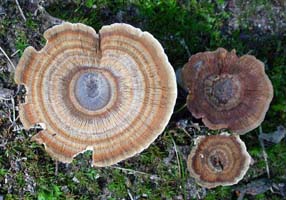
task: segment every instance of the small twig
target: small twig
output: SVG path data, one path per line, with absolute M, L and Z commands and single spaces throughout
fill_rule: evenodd
M 183 131 L 186 135 L 192 139 L 193 138 L 188 132 L 185 128 L 181 127 L 178 128 Z M 173 130 L 172 130 L 170 131 L 169 132 L 169 133 L 176 134 L 177 134 L 177 132 Z
M 4 50 L 0 47 L 0 51 L 2 52 L 9 62 L 15 71 L 16 68 L 8 56 Z
M 178 166 L 179 175 L 181 178 L 181 170 L 180 161 L 177 149 L 175 141 L 174 141 L 173 137 L 171 137 L 174 147 L 174 148 L 176 155 L 177 162 Z
M 13 132 L 17 132 L 20 131 L 25 130 L 23 126 L 21 125 L 16 125 L 15 127 L 14 125 Z M 8 127 L 11 128 L 11 127 L 12 126 Z
M 9 98 L 1 97 L 0 98 L 0 102 L 1 100 L 5 101 L 9 101 L 10 99 Z
M 18 84 L 16 92 L 14 93 L 14 97 L 16 97 L 18 95 L 22 88 L 20 84 L 19 86 Z
M 122 171 L 134 173 L 132 174 L 137 174 L 135 173 L 139 174 L 151 176 L 153 175 L 143 172 L 134 170 L 120 167 L 114 166 L 109 167 L 111 168 L 118 169 Z
M 24 125 L 17 125 L 15 122 L 16 125 L 13 126 L 13 124 L 8 128 L 14 127 L 13 130 L 13 132 L 19 132 L 17 131 L 27 130 L 22 126 Z M 39 124 L 35 124 L 35 125 L 29 128 L 30 129 L 34 129 L 39 130 L 46 129 L 44 128 L 40 125 Z M 19 116 L 17 116 L 16 121 L 19 119 Z
M 0 100 L 7 101 L 11 101 L 12 107 L 12 108 L 5 102 L 4 102 L 9 109 L 7 114 L 8 116 L 8 118 L 11 124 L 8 129 L 10 132 L 10 130 L 12 127 L 16 127 L 17 128 L 16 120 L 17 121 L 19 117 L 18 115 L 16 118 L 15 103 L 13 96 L 10 96 L 10 98 L 0 97 Z M 14 129 L 13 130 L 14 132 Z
M 236 200 L 243 200 L 244 197 L 246 192 L 244 191 L 240 193 L 238 199 Z
M 185 49 L 188 55 L 188 57 L 191 57 L 191 53 L 188 46 L 187 45 L 184 38 L 183 37 L 180 41 L 180 43 Z
M 20 52 L 19 48 L 17 51 L 15 51 L 12 55 L 11 53 L 11 57 L 15 56 L 18 52 Z
M 16 124 L 16 122 L 19 118 L 19 116 L 17 116 L 17 119 L 16 117 L 15 122 L 11 121 L 10 119 L 12 118 L 10 116 L 9 119 L 11 122 L 11 125 L 9 126 L 8 130 L 10 133 L 10 130 L 13 126 L 13 130 L 11 131 L 15 132 L 19 130 L 23 130 L 23 126 L 22 128 L 21 126 Z
M 186 105 L 188 104 L 184 104 L 184 105 L 174 112 L 174 114 L 175 114 L 181 111 L 188 106 Z
M 56 159 L 55 164 L 55 176 L 58 176 L 58 161 Z
M 259 137 L 259 141 L 262 148 L 263 156 L 265 162 L 267 175 L 270 180 L 270 174 L 268 162 L 268 156 L 265 150 L 265 148 L 264 144 L 263 139 Z M 260 127 L 259 125 L 259 134 L 262 134 L 263 132 L 261 125 Z
M 16 114 L 15 107 L 15 102 L 13 96 L 10 97 L 12 104 L 13 118 L 13 122 L 16 122 L 16 115 L 15 112 Z
M 127 190 L 128 194 L 131 200 L 135 200 L 134 199 L 131 193 L 130 192 L 128 188 Z
M 3 140 L 1 144 L 0 143 L 0 147 L 5 147 L 7 143 L 7 140 Z
M 11 122 L 12 126 L 13 126 L 15 121 L 13 117 L 13 120 L 11 117 L 11 113 L 10 109 L 11 111 L 9 104 L 8 106 L 7 101 L 10 101 L 12 102 L 12 105 L 13 103 L 13 101 L 12 101 L 11 100 L 11 96 L 10 98 L 0 97 L 0 101 L 4 101 L 5 106 L 9 108 L 8 113 L 6 113 L 8 117 L 10 122 Z M 15 115 L 12 116 L 15 117 Z
M 34 16 L 38 15 L 38 11 L 42 16 L 42 17 L 46 18 L 46 20 L 51 22 L 51 24 L 57 25 L 55 24 L 60 24 L 64 21 L 58 18 L 56 18 L 50 15 L 45 9 L 45 8 L 40 5 L 38 5 L 38 7 L 33 14 L 33 16 Z
M 26 18 L 24 14 L 22 9 L 21 8 L 19 3 L 18 0 L 15 0 L 16 3 L 22 17 L 25 22 L 26 22 Z
M 253 50 L 249 50 L 246 54 L 248 55 L 252 54 Z

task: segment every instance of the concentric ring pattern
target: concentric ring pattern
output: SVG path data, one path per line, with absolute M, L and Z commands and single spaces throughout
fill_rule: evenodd
M 174 71 L 168 60 L 160 43 L 150 34 L 126 24 L 115 24 L 102 27 L 98 35 L 91 27 L 81 24 L 64 23 L 48 30 L 43 34 L 48 43 L 38 53 L 32 46 L 26 49 L 16 69 L 15 79 L 18 84 L 24 84 L 27 91 L 26 102 L 20 106 L 20 118 L 26 130 L 37 123 L 45 124 L 45 129 L 33 137 L 38 143 L 44 143 L 47 151 L 54 158 L 63 162 L 71 162 L 74 156 L 87 150 L 93 150 L 93 166 L 108 166 L 132 156 L 148 147 L 164 129 L 172 114 L 177 93 Z
M 212 188 L 221 185 L 231 185 L 235 184 L 242 179 L 248 169 L 250 164 L 251 158 L 246 149 L 244 142 L 240 139 L 238 135 L 230 135 L 227 133 L 223 133 L 220 135 L 200 136 L 195 140 L 196 146 L 192 150 L 188 158 L 188 168 L 192 177 L 194 177 L 200 185 L 208 188 Z
M 226 128 L 238 134 L 244 134 L 254 129 L 261 124 L 264 119 L 273 96 L 273 88 L 270 80 L 265 72 L 264 64 L 253 56 L 249 55 L 237 56 L 235 50 L 229 52 L 223 48 L 219 48 L 215 51 L 208 51 L 195 54 L 191 56 L 189 60 L 182 69 L 182 78 L 185 85 L 189 92 L 187 99 L 187 104 L 188 108 L 194 117 L 201 118 L 205 125 L 209 128 L 214 130 Z

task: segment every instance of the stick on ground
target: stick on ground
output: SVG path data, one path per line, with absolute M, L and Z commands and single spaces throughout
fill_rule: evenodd
M 15 66 L 10 59 L 4 50 L 0 47 L 0 50 L 7 59 L 15 71 Z
M 22 17 L 25 22 L 26 22 L 26 18 L 24 14 L 22 9 L 21 8 L 19 3 L 18 0 L 15 0 L 16 3 Z

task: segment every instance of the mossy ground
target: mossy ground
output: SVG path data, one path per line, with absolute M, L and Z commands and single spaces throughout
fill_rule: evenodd
M 168 126 L 162 135 L 147 149 L 138 155 L 111 167 L 101 168 L 90 168 L 91 153 L 87 152 L 79 156 L 70 164 L 55 163 L 45 152 L 43 147 L 29 140 L 36 131 L 24 131 L 12 132 L 8 118 L 3 118 L 0 122 L 0 144 L 5 144 L 0 147 L 0 195 L 4 195 L 6 199 L 181 199 L 189 199 L 201 197 L 205 199 L 236 199 L 237 195 L 233 191 L 235 187 L 220 187 L 210 190 L 206 190 L 196 185 L 193 179 L 189 177 L 186 165 L 186 157 L 192 146 L 194 135 L 206 134 L 208 131 L 199 120 L 193 119 L 187 109 L 179 109 L 184 105 L 186 96 L 180 89 L 174 114 Z M 171 64 L 177 69 L 186 63 L 190 55 L 201 51 L 214 50 L 218 47 L 223 47 L 229 50 L 235 49 L 239 55 L 250 53 L 265 63 L 267 73 L 273 83 L 275 95 L 262 126 L 265 132 L 275 131 L 278 125 L 286 125 L 286 36 L 281 24 L 281 29 L 263 29 L 252 22 L 259 5 L 267 18 L 276 19 L 271 8 L 278 6 L 283 10 L 283 5 L 276 5 L 277 1 L 250 1 L 249 6 L 245 6 L 245 2 L 239 1 L 237 8 L 243 8 L 240 14 L 233 12 L 231 6 L 234 1 L 158 0 L 124 0 L 117 1 L 109 0 L 75 0 L 73 1 L 48 1 L 43 4 L 48 13 L 55 17 L 71 22 L 80 22 L 90 25 L 97 31 L 104 25 L 119 22 L 129 23 L 153 34 L 162 44 Z M 45 42 L 42 36 L 43 31 L 48 27 L 47 23 L 41 15 L 36 13 L 37 7 L 33 4 L 19 1 L 28 20 L 24 22 L 14 1 L 4 1 L 0 6 L 4 8 L 6 15 L 0 15 L 0 46 L 10 55 L 19 50 L 12 59 L 16 64 L 25 47 L 31 45 L 40 49 Z M 241 137 L 245 142 L 254 162 L 244 179 L 239 183 L 243 185 L 261 177 L 267 177 L 261 148 L 258 139 L 257 129 Z M 286 144 L 284 139 L 281 143 L 265 148 L 268 156 L 272 181 L 286 182 Z M 17 86 L 13 82 L 13 73 L 7 70 L 7 60 L 0 53 L 0 76 L 1 86 L 16 91 Z M 176 125 L 182 118 L 201 124 L 203 132 L 194 128 L 187 134 Z M 281 199 L 280 195 L 268 191 L 256 196 L 247 195 L 244 199 Z M 235 25 L 231 24 L 235 20 Z

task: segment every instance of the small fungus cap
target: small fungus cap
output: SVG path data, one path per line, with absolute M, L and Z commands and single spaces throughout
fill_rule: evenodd
M 206 126 L 211 129 L 218 129 L 227 128 L 239 134 L 243 134 L 257 127 L 264 119 L 270 103 L 273 97 L 273 89 L 270 81 L 264 70 L 264 64 L 253 56 L 245 55 L 239 58 L 234 50 L 230 52 L 222 48 L 218 48 L 217 50 L 212 52 L 208 51 L 203 53 L 198 53 L 190 57 L 188 63 L 183 67 L 182 74 L 183 81 L 189 92 L 187 99 L 188 108 L 194 117 L 201 118 Z
M 204 187 L 208 188 L 212 188 L 221 185 L 223 186 L 236 184 L 243 178 L 249 167 L 251 160 L 251 158 L 246 149 L 244 142 L 240 139 L 238 135 L 230 135 L 227 133 L 222 133 L 221 135 L 201 136 L 198 137 L 195 142 L 195 146 L 192 150 L 188 158 L 188 167 L 191 176 L 195 178 L 198 184 Z
M 177 94 L 175 75 L 174 71 L 168 60 L 160 43 L 149 32 L 143 32 L 139 29 L 126 24 L 114 24 L 102 27 L 98 35 L 92 28 L 82 24 L 65 23 L 53 27 L 44 33 L 47 43 L 39 52 L 30 46 L 26 49 L 18 64 L 15 75 L 16 83 L 25 85 L 27 91 L 25 103 L 20 105 L 19 116 L 26 130 L 38 123 L 46 125 L 44 129 L 32 138 L 39 143 L 43 143 L 48 153 L 57 160 L 64 162 L 71 162 L 74 156 L 87 150 L 93 150 L 93 166 L 108 166 L 132 156 L 148 147 L 164 129 L 172 114 Z

